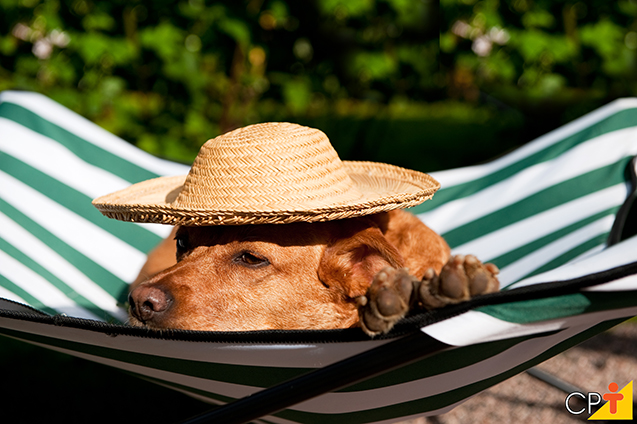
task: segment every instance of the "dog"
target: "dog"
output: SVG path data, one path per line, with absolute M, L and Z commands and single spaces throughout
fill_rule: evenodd
M 130 290 L 130 324 L 158 329 L 168 328 L 213 331 L 242 331 L 272 329 L 335 329 L 361 326 L 367 334 L 374 335 L 386 332 L 413 307 L 436 308 L 498 290 L 497 269 L 493 264 L 483 264 L 473 256 L 450 256 L 449 247 L 442 238 L 413 215 L 401 209 L 365 217 L 320 223 L 269 224 L 264 225 L 179 227 L 152 252 Z
M 174 225 L 173 234 L 151 252 L 136 281 L 132 283 L 129 297 L 130 324 L 157 329 L 165 328 L 214 331 L 246 331 L 272 329 L 337 329 L 361 326 L 370 336 L 386 332 L 413 307 L 436 308 L 498 289 L 496 266 L 482 263 L 474 256 L 451 256 L 445 240 L 404 209 L 430 199 L 441 185 L 428 174 L 379 163 L 341 161 L 324 132 L 292 123 L 261 123 L 234 130 L 204 143 L 187 176 L 163 177 L 145 181 L 94 200 L 93 204 L 107 217 L 125 221 L 150 222 Z

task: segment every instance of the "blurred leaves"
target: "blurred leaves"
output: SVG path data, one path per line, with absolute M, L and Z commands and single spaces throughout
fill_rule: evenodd
M 546 117 L 560 115 L 563 122 L 617 97 L 637 95 L 637 0 L 622 0 L 617 2 L 564 0 L 509 0 L 500 2 L 492 0 L 443 0 L 441 4 L 447 28 L 442 28 L 441 43 L 442 61 L 453 75 L 449 93 L 456 98 L 473 98 L 478 89 L 529 114 Z M 509 39 L 499 43 L 488 37 L 493 31 L 504 31 Z M 470 75 L 469 81 L 460 77 Z
M 151 153 L 188 162 L 204 141 L 232 128 L 266 120 L 288 120 L 318 124 L 353 137 L 349 140 L 332 133 L 346 155 L 381 160 L 392 155 L 392 149 L 363 147 L 359 139 L 374 140 L 386 132 L 378 121 L 413 140 L 415 152 L 441 137 L 472 140 L 480 125 L 493 125 L 492 138 L 517 128 L 526 140 L 619 96 L 637 95 L 637 0 L 439 0 L 317 0 L 294 2 L 287 0 L 175 0 L 100 1 L 96 0 L 0 0 L 0 89 L 26 89 L 42 92 Z M 456 127 L 447 130 L 438 123 L 456 120 Z M 519 111 L 529 118 L 522 124 Z M 486 138 L 475 146 L 487 144 Z
M 422 16 L 436 16 L 435 4 L 429 1 L 377 0 L 291 2 L 280 0 L 223 1 L 211 3 L 200 0 L 161 1 L 29 0 L 0 0 L 0 89 L 26 89 L 39 91 L 68 106 L 102 126 L 152 153 L 185 161 L 191 160 L 204 141 L 232 128 L 264 120 L 301 119 L 337 113 L 355 115 L 366 108 L 357 105 L 370 102 L 386 108 L 395 96 L 412 99 L 414 104 L 443 90 L 430 74 L 437 62 L 437 26 L 423 26 Z

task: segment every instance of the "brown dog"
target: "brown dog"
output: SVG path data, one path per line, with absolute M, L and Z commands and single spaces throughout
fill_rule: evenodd
M 446 242 L 414 216 L 402 210 L 397 210 L 368 216 L 320 223 L 305 223 L 228 226 L 180 226 L 151 253 L 130 292 L 130 324 L 158 329 L 166 328 L 223 331 L 237 331 L 271 329 L 331 329 L 361 326 L 370 335 L 386 332 L 414 306 L 433 308 L 465 300 L 474 295 L 498 290 L 497 269 L 493 264 L 482 264 L 473 256 L 451 256 Z
M 441 185 L 425 173 L 380 163 L 341 161 L 326 135 L 319 130 L 290 123 L 268 122 L 240 128 L 205 142 L 187 176 L 161 177 L 144 181 L 92 201 L 105 216 L 124 221 L 161 223 L 177 226 L 173 236 L 162 243 L 149 257 L 130 293 L 131 324 L 159 328 L 231 331 L 270 329 L 333 329 L 360 326 L 371 335 L 386 331 L 413 306 L 438 307 L 497 289 L 496 266 L 481 264 L 474 256 L 451 256 L 443 239 L 403 209 L 417 205 L 431 198 Z

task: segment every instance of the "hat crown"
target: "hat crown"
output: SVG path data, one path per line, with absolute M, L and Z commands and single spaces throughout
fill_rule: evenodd
M 334 204 L 360 196 L 337 154 L 324 133 L 319 130 L 290 123 L 263 123 L 240 128 L 207 141 L 202 147 L 186 179 L 184 186 L 172 204 L 176 206 L 197 209 L 219 209 L 245 211 L 247 205 L 256 210 L 277 210 L 293 208 L 302 205 L 306 207 L 319 207 L 327 202 Z

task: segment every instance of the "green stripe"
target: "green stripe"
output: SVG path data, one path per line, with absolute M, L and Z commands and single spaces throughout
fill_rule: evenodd
M 356 391 L 371 390 L 388 386 L 401 384 L 435 376 L 473 365 L 490 358 L 494 353 L 492 346 L 487 343 L 473 345 L 469 356 L 463 349 L 454 349 L 446 351 L 444 355 L 437 354 L 424 360 L 409 364 L 389 373 L 372 378 L 340 390 L 340 392 L 349 392 Z M 515 339 L 503 340 L 499 345 L 500 349 L 505 350 L 516 345 L 520 341 Z M 537 336 L 527 336 L 527 338 L 533 338 Z
M 482 312 L 501 320 L 513 323 L 524 324 L 567 317 L 592 312 L 637 306 L 637 286 L 635 291 L 628 291 L 608 293 L 600 292 L 583 292 L 560 296 L 516 302 L 499 305 L 493 305 L 477 308 L 476 311 Z
M 637 305 L 637 286 L 636 291 L 624 293 L 618 297 L 618 294 L 593 292 L 528 301 L 511 303 L 478 308 L 476 310 L 490 315 L 505 321 L 523 324 L 551 319 L 568 317 L 580 314 L 629 307 Z M 343 391 L 357 391 L 368 390 L 390 385 L 396 385 L 437 375 L 473 365 L 491 357 L 494 353 L 489 344 L 478 344 L 471 346 L 471 355 L 460 349 L 449 350 L 444 356 L 434 356 L 422 361 L 402 367 L 392 373 L 370 379 L 342 390 Z M 503 350 L 513 346 L 519 342 L 514 339 L 501 341 L 499 346 Z
M 570 261 L 592 249 L 601 245 L 605 244 L 609 233 L 605 233 L 597 236 L 577 246 L 561 255 L 544 265 L 540 267 L 528 275 L 523 278 L 525 278 L 533 276 L 556 268 Z
M 217 381 L 259 387 L 269 387 L 314 370 L 310 368 L 292 368 L 223 364 L 179 359 L 125 351 L 104 347 L 57 339 L 39 335 L 25 334 L 15 335 L 13 331 L 0 328 L 0 332 L 12 336 L 51 346 L 127 363 L 150 367 L 160 370 Z M 492 350 L 479 345 L 473 355 L 462 355 L 452 351 L 445 358 L 435 357 L 407 366 L 392 375 L 391 384 L 399 384 L 416 380 L 467 366 L 488 358 L 493 354 Z M 373 389 L 386 386 L 389 382 L 383 378 L 375 378 L 344 390 L 348 391 Z M 510 347 L 514 345 L 515 341 L 506 341 Z
M 328 422 L 332 424 L 366 423 L 399 418 L 438 410 L 458 402 L 516 375 L 531 367 L 541 363 L 599 333 L 608 329 L 624 321 L 623 319 L 601 323 L 558 344 L 532 359 L 493 377 L 446 392 L 424 398 L 383 407 L 349 413 L 337 414 L 326 414 L 302 412 L 288 409 L 274 415 L 279 417 L 307 424 L 320 424 Z M 510 344 L 497 341 L 488 344 L 493 356 L 506 350 Z M 465 356 L 473 355 L 473 350 L 477 345 L 459 348 Z M 515 339 L 518 344 L 529 338 L 524 337 Z M 439 356 L 444 356 L 449 352 L 441 352 Z M 427 362 L 431 357 L 422 361 Z M 455 367 L 456 371 L 462 367 Z
M 43 304 L 41 301 L 34 297 L 29 293 L 22 288 L 6 278 L 0 273 L 0 285 L 4 288 L 18 296 L 26 302 L 31 306 L 49 314 L 53 315 L 57 313 L 56 311 Z
M 95 305 L 90 301 L 78 293 L 41 265 L 5 240 L 0 236 L 0 250 L 6 253 L 43 278 L 56 288 L 74 303 L 88 310 L 95 315 L 108 322 L 118 322 L 116 318 Z
M 147 253 L 155 247 L 161 240 L 159 236 L 144 228 L 132 223 L 124 223 L 104 217 L 91 203 L 90 197 L 68 186 L 37 169 L 5 153 L 0 152 L 0 161 L 3 171 L 66 208 L 106 231 L 142 252 Z
M 604 322 L 557 344 L 541 354 L 511 369 L 490 378 L 446 392 L 424 398 L 383 407 L 342 414 L 312 413 L 299 411 L 290 409 L 274 414 L 278 417 L 305 424 L 321 424 L 327 422 L 337 424 L 361 423 L 395 419 L 429 412 L 441 409 L 458 402 L 497 384 L 547 360 L 600 333 L 607 330 L 626 320 L 619 319 Z M 451 370 L 459 370 L 462 366 L 454 366 L 454 359 L 444 360 L 452 352 L 456 353 L 456 357 L 465 357 L 473 355 L 475 348 L 481 347 L 490 352 L 489 358 L 503 352 L 513 346 L 530 339 L 527 337 L 522 337 L 511 340 L 498 341 L 463 347 L 441 353 L 422 361 L 425 365 L 434 358 L 438 358 L 440 363 L 450 364 Z M 228 403 L 237 399 L 211 393 L 170 382 L 160 380 L 148 379 L 156 382 L 204 397 Z M 381 379 L 389 377 L 397 371 L 393 371 L 377 378 Z M 383 387 L 392 386 L 391 379 Z M 430 363 L 431 369 L 436 367 Z
M 549 358 L 573 346 L 590 337 L 615 325 L 625 320 L 621 319 L 605 322 L 597 325 L 556 345 L 540 355 L 506 372 L 494 377 L 447 392 L 421 399 L 385 407 L 343 414 L 321 414 L 287 410 L 275 415 L 284 418 L 306 423 L 320 423 L 329 421 L 330 423 L 369 422 L 377 420 L 411 415 L 439 409 L 445 407 L 493 385 Z M 448 364 L 451 370 L 463 368 L 451 360 L 445 361 L 450 352 L 455 352 L 457 357 L 468 357 L 472 356 L 474 349 L 479 346 L 490 351 L 489 357 L 505 351 L 514 345 L 534 337 L 523 337 L 510 340 L 505 340 L 458 348 L 452 351 L 443 352 L 421 361 L 423 366 L 436 369 L 430 359 L 440 357 L 440 362 Z M 92 346 L 87 349 L 85 345 L 17 331 L 0 327 L 0 333 L 19 339 L 93 355 L 100 350 L 111 351 L 114 349 L 102 348 Z M 162 382 L 213 399 L 229 402 L 232 398 L 182 386 L 169 382 Z M 147 356 L 133 353 L 132 356 L 140 356 L 143 360 L 140 365 L 156 367 L 156 360 L 163 361 L 171 359 Z M 257 367 L 247 366 L 237 366 L 238 370 L 244 367 L 248 374 L 252 374 L 251 385 L 255 386 L 254 379 L 258 377 L 254 372 Z M 199 377 L 206 378 L 206 369 L 201 367 L 197 369 L 204 371 Z M 131 352 L 122 352 L 116 351 L 120 354 L 130 356 Z M 97 355 L 110 358 L 114 355 Z M 281 381 L 287 376 L 281 376 Z M 386 383 L 384 387 L 392 384 Z
M 547 188 L 517 202 L 447 232 L 442 235 L 452 248 L 461 245 L 485 235 L 553 208 L 593 193 L 613 186 L 617 184 L 625 182 L 624 169 L 631 158 L 625 158 L 615 163 L 589 172 Z
M 33 334 L 5 328 L 0 328 L 0 333 L 13 337 L 53 347 L 60 348 L 130 364 L 142 366 L 164 371 L 210 380 L 256 387 L 269 387 L 313 370 L 309 368 L 295 368 L 256 366 L 224 364 L 158 356 L 121 350 Z M 183 348 L 187 349 L 185 343 Z
M 22 213 L 4 200 L 0 198 L 0 211 L 6 215 L 20 226 L 28 230 L 33 236 L 37 238 L 56 252 L 80 271 L 102 287 L 109 294 L 123 303 L 127 298 L 128 284 L 64 242 L 40 225 Z
M 441 188 L 435 195 L 432 200 L 410 209 L 413 214 L 420 214 L 432 210 L 450 201 L 469 196 L 502 181 L 531 166 L 554 159 L 576 146 L 596 137 L 623 129 L 633 127 L 637 121 L 637 109 L 633 108 L 618 112 L 611 116 L 593 124 L 589 127 L 582 130 L 517 162 L 481 178 L 447 188 Z
M 31 130 L 54 140 L 68 149 L 84 161 L 112 173 L 129 182 L 133 183 L 157 177 L 158 175 L 97 146 L 54 124 L 31 111 L 15 104 L 4 102 L 0 104 L 0 116 L 13 121 Z
M 501 269 L 517 261 L 543 247 L 564 237 L 573 232 L 609 215 L 615 215 L 620 207 L 617 206 L 590 216 L 584 219 L 560 229 L 554 232 L 525 245 L 510 251 L 498 257 L 488 260 L 493 263 Z M 607 238 L 608 233 L 604 233 L 601 237 Z
M 515 302 L 499 305 L 491 305 L 477 308 L 476 311 L 484 313 L 504 321 L 512 323 L 523 324 L 572 316 L 584 313 L 591 303 L 587 297 L 580 293 L 576 293 L 555 297 Z
M 15 338 L 48 346 L 138 365 L 216 381 L 228 381 L 224 377 L 223 368 L 229 366 L 222 364 L 213 364 L 194 361 L 185 361 L 174 358 L 159 357 L 107 348 L 38 335 L 0 327 L 0 334 Z M 231 365 L 232 373 L 235 378 L 229 382 L 235 382 L 237 376 L 243 381 L 237 383 L 249 386 L 266 388 L 313 370 L 309 369 L 292 369 L 260 367 L 241 365 Z M 299 422 L 326 422 L 319 419 L 329 417 L 329 422 L 350 422 L 352 415 L 367 414 L 371 411 L 364 411 L 347 414 L 315 414 L 288 410 L 276 415 L 286 418 L 295 420 L 300 418 Z M 417 365 L 427 370 L 426 375 L 434 375 L 439 373 L 431 359 L 435 358 L 441 363 L 445 364 L 445 369 L 449 371 L 463 367 L 450 360 L 445 360 L 451 352 L 457 353 L 451 350 L 421 361 Z M 479 347 L 491 353 L 486 355 L 487 358 L 511 347 L 523 340 L 528 340 L 534 336 L 489 343 Z M 217 400 L 228 402 L 234 399 L 211 392 L 197 390 L 196 393 Z M 455 349 L 464 351 L 454 356 L 460 358 L 471 357 L 466 348 Z M 400 405 L 370 410 L 374 412 L 400 407 Z M 171 362 L 178 364 L 182 362 L 186 362 L 186 370 L 181 366 L 170 366 Z M 375 378 L 381 381 L 381 387 L 389 386 L 389 382 L 383 383 L 383 376 Z M 295 371 L 294 375 L 288 372 L 280 373 L 280 371 Z M 472 352 L 478 345 L 470 347 Z M 264 378 L 266 373 L 271 374 L 268 378 Z M 185 390 L 193 390 L 182 386 Z M 428 401 L 424 399 L 416 402 Z

